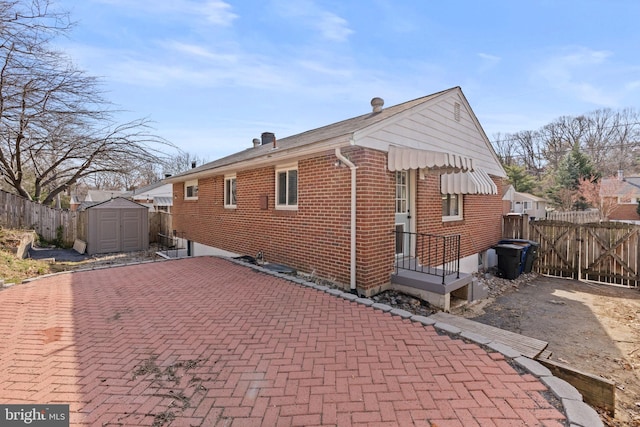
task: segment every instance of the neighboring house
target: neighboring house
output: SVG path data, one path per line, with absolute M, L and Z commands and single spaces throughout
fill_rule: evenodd
M 70 202 L 70 211 L 81 211 L 98 204 L 118 197 L 128 197 L 129 192 L 112 190 L 99 190 L 89 189 L 83 201 L 78 195 L 72 195 Z
M 244 255 L 264 254 L 266 261 L 283 264 L 331 281 L 364 295 L 372 295 L 397 284 L 396 267 L 408 257 L 413 266 L 449 267 L 439 261 L 430 261 L 423 245 L 453 253 L 468 284 L 472 281 L 469 276 L 483 262 L 487 251 L 501 239 L 502 180 L 506 175 L 481 126 L 459 87 L 386 108 L 379 97 L 372 100 L 373 112 L 279 140 L 271 133 L 262 133 L 262 139 L 254 139 L 253 147 L 166 179 L 174 184 L 173 228 L 188 239 L 192 255 L 205 255 L 218 248 Z M 458 237 L 460 246 L 446 246 Z M 432 283 L 421 289 L 435 289 Z
M 637 212 L 638 206 L 640 199 L 640 176 L 635 176 L 625 177 L 622 171 L 618 171 L 618 176 L 614 178 L 604 178 L 601 180 L 600 195 L 603 199 L 603 205 L 612 204 L 614 208 L 608 209 L 608 220 L 631 221 L 635 222 L 640 221 L 640 216 Z
M 164 181 L 160 181 L 132 191 L 130 194 L 131 199 L 138 203 L 148 207 L 150 212 L 160 211 L 165 212 L 171 212 L 171 207 L 173 204 L 173 185 Z
M 71 195 L 70 200 L 70 209 L 71 211 L 75 211 L 79 210 L 80 207 L 82 202 L 81 197 L 77 195 Z
M 545 219 L 548 203 L 545 199 L 528 193 L 517 192 L 512 185 L 509 185 L 503 197 L 503 201 L 508 202 L 508 213 L 526 214 L 531 219 Z
M 131 191 L 93 190 L 88 190 L 87 195 L 83 201 L 76 195 L 72 195 L 69 208 L 73 211 L 78 210 L 83 210 L 89 207 L 108 200 L 118 197 L 128 198 L 148 208 L 150 212 L 160 211 L 170 213 L 173 202 L 173 185 L 162 180 L 147 186 Z

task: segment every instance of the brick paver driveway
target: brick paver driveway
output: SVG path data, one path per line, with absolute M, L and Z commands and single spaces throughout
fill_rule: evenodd
M 152 425 L 253 426 L 376 425 L 471 426 L 564 425 L 564 417 L 540 393 L 546 389 L 533 375 L 517 373 L 499 353 L 488 353 L 476 345 L 438 335 L 434 329 L 220 259 L 204 257 L 57 275 L 0 291 L 0 403 L 70 403 L 72 425 Z

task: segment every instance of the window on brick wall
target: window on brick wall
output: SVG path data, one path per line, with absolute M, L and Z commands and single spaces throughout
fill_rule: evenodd
M 298 172 L 297 165 L 290 165 L 276 168 L 276 209 L 297 209 L 298 201 Z
M 225 176 L 224 193 L 224 208 L 236 208 L 236 174 L 230 175 Z
M 463 219 L 463 198 L 462 194 L 447 194 L 442 196 L 442 221 L 452 221 L 459 220 Z
M 198 198 L 198 181 L 196 180 L 190 180 L 192 181 L 187 181 L 185 184 L 185 196 L 184 196 L 186 200 L 194 200 Z

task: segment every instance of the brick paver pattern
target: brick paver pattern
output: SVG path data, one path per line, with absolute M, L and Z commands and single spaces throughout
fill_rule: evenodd
M 433 329 L 311 288 L 305 287 L 217 258 L 206 257 L 143 264 L 47 277 L 0 291 L 0 403 L 70 403 L 72 425 L 271 426 L 484 426 L 563 426 L 566 419 L 542 394 L 547 388 L 531 375 L 519 373 L 498 353 L 489 353 L 476 345 L 441 335 Z

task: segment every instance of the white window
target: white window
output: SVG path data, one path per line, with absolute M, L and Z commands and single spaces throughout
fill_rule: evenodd
M 236 175 L 225 175 L 224 192 L 224 208 L 236 208 Z
M 463 205 L 463 198 L 462 194 L 447 194 L 442 196 L 442 221 L 452 221 L 459 220 L 463 219 L 463 213 L 462 209 Z
M 298 174 L 297 165 L 290 166 L 276 168 L 276 209 L 297 209 L 298 201 Z
M 408 213 L 408 175 L 407 171 L 396 171 L 396 195 L 395 199 L 396 211 L 397 214 Z
M 185 184 L 185 199 L 189 200 L 189 199 L 193 200 L 198 198 L 198 181 L 196 180 L 190 180 L 192 181 L 187 181 Z

